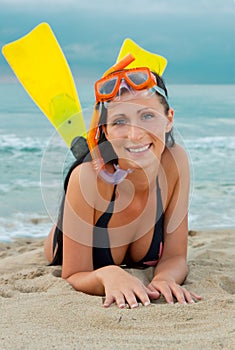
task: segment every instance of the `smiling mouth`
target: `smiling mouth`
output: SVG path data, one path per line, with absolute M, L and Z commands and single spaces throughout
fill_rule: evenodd
M 130 147 L 126 148 L 127 151 L 131 153 L 139 153 L 147 151 L 151 146 L 151 144 L 146 145 L 141 147 Z

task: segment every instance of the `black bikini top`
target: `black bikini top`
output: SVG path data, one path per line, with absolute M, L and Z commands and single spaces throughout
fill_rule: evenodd
M 113 214 L 114 206 L 116 195 L 116 186 L 115 184 L 111 200 L 106 211 L 100 217 L 96 223 L 93 230 L 93 264 L 94 270 L 106 266 L 111 265 L 115 265 L 111 252 L 110 245 L 109 235 L 108 230 L 108 225 L 111 218 Z M 131 259 L 127 253 L 121 265 L 121 266 L 129 268 L 146 268 L 150 266 L 155 266 L 160 258 L 162 252 L 164 240 L 164 215 L 162 203 L 161 192 L 157 178 L 157 204 L 156 223 L 154 229 L 153 237 L 148 251 L 146 255 L 139 261 L 135 262 Z

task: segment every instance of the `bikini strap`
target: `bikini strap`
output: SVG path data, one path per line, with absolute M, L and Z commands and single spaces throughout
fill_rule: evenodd
M 163 213 L 163 207 L 162 202 L 161 189 L 160 189 L 158 177 L 157 177 L 156 181 L 157 185 L 157 207 L 156 222 L 158 222 L 158 221 L 162 215 Z
M 95 226 L 105 228 L 103 227 L 107 227 L 110 220 L 112 216 L 114 208 L 114 205 L 116 197 L 116 191 L 117 185 L 114 185 L 114 187 L 111 199 L 109 204 L 106 210 L 100 217 L 97 221 L 95 225 Z

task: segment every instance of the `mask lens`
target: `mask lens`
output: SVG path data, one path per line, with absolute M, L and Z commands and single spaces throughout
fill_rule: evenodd
M 111 95 L 115 89 L 117 84 L 117 77 L 113 77 L 112 79 L 109 79 L 106 81 L 98 83 L 97 88 L 98 90 L 100 95 Z
M 142 86 L 143 84 L 148 82 L 149 77 L 147 73 L 145 72 L 127 72 L 126 74 L 128 78 L 132 83 L 133 84 L 137 87 Z

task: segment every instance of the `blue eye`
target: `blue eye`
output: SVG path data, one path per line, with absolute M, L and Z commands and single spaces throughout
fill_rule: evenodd
M 145 120 L 149 120 L 153 118 L 154 118 L 154 114 L 152 113 L 146 113 L 142 115 L 142 119 Z
M 124 119 L 118 119 L 114 121 L 113 124 L 114 125 L 126 125 L 127 123 L 128 122 Z

